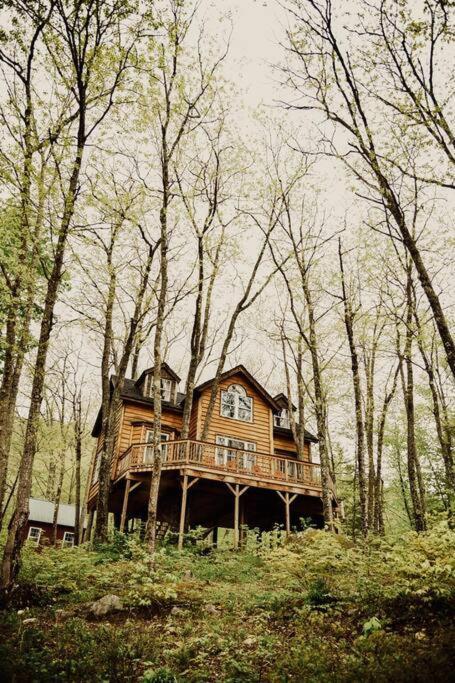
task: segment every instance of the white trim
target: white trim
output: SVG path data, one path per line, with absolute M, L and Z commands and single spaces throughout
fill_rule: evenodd
M 225 435 L 216 435 L 216 444 L 223 447 L 216 447 L 216 461 L 218 465 L 227 466 L 231 462 L 236 460 L 236 450 L 244 451 L 242 455 L 241 454 L 240 466 L 248 470 L 252 470 L 256 462 L 256 456 L 251 454 L 256 453 L 256 442 L 252 442 Z M 236 445 L 234 444 L 242 444 L 243 448 Z M 248 446 L 252 446 L 252 448 L 248 448 Z
M 37 545 L 39 545 L 41 536 L 43 529 L 39 527 L 34 526 L 30 526 L 28 532 L 27 540 L 29 540 L 33 542 Z M 38 531 L 39 533 L 37 537 L 32 537 L 31 532 L 33 531 Z
M 220 416 L 227 419 L 232 419 L 248 423 L 253 423 L 253 412 L 254 402 L 253 397 L 247 395 L 246 389 L 243 385 L 234 383 L 228 386 L 227 389 L 221 389 L 220 398 Z M 240 406 L 240 402 L 242 399 L 249 402 L 249 408 L 250 412 L 249 419 L 245 419 L 239 416 L 240 410 L 249 410 L 244 406 Z M 234 415 L 227 415 L 223 413 L 223 407 L 231 408 Z M 234 396 L 233 400 L 228 403 L 224 398 L 229 395 Z
M 144 453 L 144 464 L 151 464 L 153 461 L 153 446 L 146 446 Z M 153 437 L 153 429 L 146 428 L 145 441 L 148 443 L 152 443 Z M 162 446 L 161 450 L 162 454 L 162 461 L 166 460 L 167 454 L 167 446 Z M 160 437 L 162 442 L 169 440 L 169 434 L 161 431 Z
M 62 547 L 66 546 L 64 545 L 69 545 L 70 547 L 74 547 L 75 534 L 74 532 L 66 531 L 65 531 L 63 535 L 62 543 Z M 67 535 L 68 535 L 72 538 L 70 540 L 66 539 Z

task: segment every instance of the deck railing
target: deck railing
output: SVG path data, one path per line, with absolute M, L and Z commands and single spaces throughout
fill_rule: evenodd
M 277 481 L 320 488 L 321 484 L 320 464 L 294 460 L 270 454 L 242 450 L 210 443 L 192 440 L 175 440 L 166 442 L 161 445 L 163 466 L 167 469 L 187 465 L 191 465 L 204 468 L 211 471 L 237 474 L 256 479 Z M 151 470 L 153 462 L 153 445 L 145 443 L 132 444 L 120 457 L 117 464 L 116 478 L 130 470 Z

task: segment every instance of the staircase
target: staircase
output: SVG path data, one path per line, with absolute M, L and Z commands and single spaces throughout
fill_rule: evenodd
M 160 541 L 163 541 L 168 531 L 172 531 L 172 524 L 166 521 L 160 521 L 158 520 L 156 524 L 156 539 Z

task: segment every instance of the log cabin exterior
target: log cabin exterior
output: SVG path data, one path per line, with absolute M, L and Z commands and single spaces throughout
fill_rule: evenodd
M 282 394 L 274 397 L 241 365 L 223 373 L 218 387 L 213 415 L 206 440 L 201 440 L 213 379 L 195 387 L 188 440 L 180 440 L 185 395 L 177 390 L 181 378 L 164 362 L 161 371 L 162 401 L 161 435 L 163 460 L 158 503 L 158 521 L 161 535 L 168 529 L 178 531 L 180 548 L 186 528 L 200 526 L 212 531 L 215 542 L 218 527 L 234 528 L 234 545 L 238 546 L 243 526 L 267 530 L 281 523 L 288 531 L 303 518 L 310 518 L 319 526 L 323 525 L 320 469 L 319 464 L 312 462 L 312 445 L 318 441 L 311 433 L 305 432 L 304 458 L 299 460 L 289 421 L 287 397 Z M 153 401 L 151 397 L 153 371 L 151 367 L 136 380 L 126 379 L 121 396 L 121 404 L 115 419 L 115 444 L 111 470 L 109 509 L 121 531 L 128 528 L 130 520 L 146 520 L 152 464 Z M 101 423 L 102 417 L 100 410 L 92 432 L 97 441 L 92 461 L 87 498 L 87 509 L 93 512 L 96 506 L 99 462 L 102 449 Z M 335 488 L 331 486 L 333 502 L 336 509 Z

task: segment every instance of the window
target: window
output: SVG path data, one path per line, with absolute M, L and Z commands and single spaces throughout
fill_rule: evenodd
M 171 379 L 161 378 L 161 397 L 163 401 L 173 402 L 173 382 Z M 146 375 L 144 383 L 144 396 L 153 397 L 153 373 L 151 372 Z
M 242 469 L 252 470 L 256 460 L 256 456 L 251 453 L 241 453 L 237 454 L 237 450 L 255 452 L 256 450 L 256 443 L 245 441 L 225 436 L 216 436 L 216 443 L 225 447 L 216 449 L 216 464 L 224 466 L 235 466 L 238 457 L 238 464 Z
M 279 413 L 274 415 L 274 422 L 275 426 L 286 428 L 290 429 L 290 421 L 289 412 L 288 410 L 283 408 Z
M 162 400 L 169 402 L 172 402 L 173 397 L 172 394 L 172 388 L 173 383 L 172 380 L 168 379 L 161 379 L 161 396 Z
M 146 446 L 144 454 L 144 464 L 149 464 L 153 463 L 153 446 Z M 153 430 L 147 430 L 146 435 L 146 443 L 153 443 Z M 167 447 L 165 444 L 161 449 L 162 456 L 162 460 L 165 461 L 167 457 Z M 161 433 L 161 442 L 166 442 L 169 438 L 169 434 Z
M 227 417 L 247 422 L 252 422 L 252 413 L 253 399 L 247 396 L 246 391 L 243 386 L 237 384 L 233 384 L 225 391 L 221 391 L 221 415 Z
M 65 531 L 63 537 L 62 543 L 62 547 L 69 546 L 69 547 L 73 547 L 74 546 L 74 542 L 75 534 L 72 532 Z
M 27 539 L 33 542 L 37 545 L 39 544 L 42 531 L 42 529 L 37 527 L 30 527 L 29 530 Z

